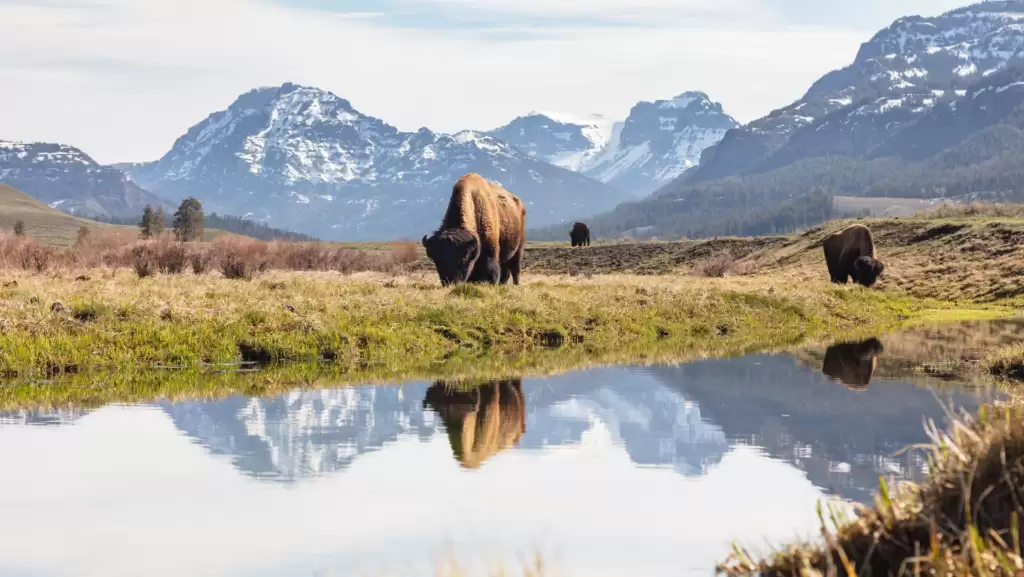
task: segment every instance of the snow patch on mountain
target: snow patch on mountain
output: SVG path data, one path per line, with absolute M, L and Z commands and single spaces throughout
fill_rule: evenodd
M 614 186 L 634 196 L 642 196 L 670 181 L 697 163 L 703 150 L 719 141 L 728 129 L 738 126 L 736 121 L 723 112 L 721 105 L 712 101 L 704 92 L 685 92 L 673 98 L 636 104 L 625 120 L 617 121 L 598 115 L 581 116 L 551 112 L 533 112 L 489 133 L 530 155 Z

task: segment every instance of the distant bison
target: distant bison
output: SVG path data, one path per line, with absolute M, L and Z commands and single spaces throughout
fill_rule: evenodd
M 571 247 L 575 247 L 590 246 L 590 232 L 588 226 L 584 223 L 580 222 L 576 222 L 570 232 Z
M 441 283 L 445 286 L 464 282 L 506 284 L 510 276 L 515 285 L 519 284 L 525 241 L 525 207 L 519 197 L 471 172 L 460 178 L 454 186 L 448 207 L 440 227 L 433 235 L 423 237 L 422 242 L 439 275 Z
M 885 269 L 885 264 L 876 259 L 872 235 L 869 229 L 861 224 L 853 224 L 845 229 L 827 236 L 823 242 L 826 263 L 832 283 L 846 284 L 851 276 L 854 281 L 866 287 L 872 286 Z
M 450 388 L 441 380 L 428 389 L 423 404 L 438 414 L 447 431 L 453 455 L 463 468 L 476 469 L 488 458 L 517 444 L 525 431 L 525 403 L 521 381 L 517 380 L 488 382 L 468 391 L 461 391 Z
M 852 389 L 859 390 L 865 389 L 870 385 L 877 362 L 877 356 L 884 352 L 884 347 L 878 339 L 873 338 L 862 342 L 848 343 L 842 343 L 827 348 L 821 372 L 828 377 L 837 380 Z

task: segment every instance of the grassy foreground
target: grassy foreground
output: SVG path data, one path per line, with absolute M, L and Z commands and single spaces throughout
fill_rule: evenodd
M 69 275 L 0 274 L 0 315 L 0 372 L 9 378 L 77 372 L 93 369 L 137 369 L 155 366 L 197 366 L 204 363 L 297 361 L 306 362 L 329 360 L 344 370 L 382 364 L 399 375 L 465 353 L 519 355 L 554 348 L 597 359 L 635 358 L 672 352 L 682 357 L 793 343 L 810 337 L 861 331 L 880 331 L 911 319 L 975 314 L 952 305 L 853 286 L 839 287 L 820 282 L 794 286 L 782 279 L 729 279 L 604 277 L 584 279 L 532 277 L 521 287 L 462 286 L 444 289 L 427 277 L 389 277 L 367 274 L 344 277 L 330 273 L 274 273 L 256 282 L 234 281 L 215 275 L 173 275 L 139 279 L 127 271 L 94 271 L 87 280 L 77 281 Z

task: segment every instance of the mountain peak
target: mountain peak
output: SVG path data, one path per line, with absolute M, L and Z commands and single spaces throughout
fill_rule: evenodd
M 655 102 L 660 108 L 673 108 L 686 109 L 696 102 L 713 104 L 710 98 L 706 93 L 698 91 L 688 91 L 680 94 L 668 100 L 659 100 Z

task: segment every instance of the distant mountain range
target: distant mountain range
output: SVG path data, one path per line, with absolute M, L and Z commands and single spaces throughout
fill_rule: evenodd
M 277 87 L 254 89 L 187 131 L 161 159 L 148 163 L 131 163 L 100 167 L 79 150 L 61 145 L 8 143 L 6 147 L 19 153 L 0 157 L 0 182 L 9 182 L 58 208 L 81 215 L 113 219 L 135 218 L 146 204 L 161 204 L 171 210 L 186 196 L 196 196 L 208 212 L 228 214 L 327 239 L 370 240 L 416 238 L 438 226 L 455 181 L 466 172 L 477 172 L 513 191 L 526 202 L 529 226 L 551 225 L 612 209 L 624 200 L 641 197 L 695 165 L 703 148 L 717 141 L 736 122 L 702 92 L 685 93 L 673 99 L 635 105 L 626 121 L 614 122 L 597 117 L 579 120 L 560 115 L 529 115 L 491 132 L 464 131 L 448 136 L 424 128 L 409 134 L 355 109 L 347 100 L 317 88 L 287 83 Z M 94 192 L 100 180 L 111 184 L 101 194 Z M 73 172 L 68 166 L 88 167 Z
M 697 164 L 703 150 L 721 140 L 728 130 L 740 125 L 724 112 L 721 104 L 714 102 L 703 92 L 686 92 L 672 99 L 637 103 L 624 122 L 614 122 L 596 114 L 578 119 L 563 114 L 535 112 L 515 119 L 509 124 L 487 133 L 509 143 L 532 156 L 583 174 L 639 197 L 645 196 Z
M 146 204 L 173 210 L 169 204 L 130 181 L 122 171 L 116 168 L 100 165 L 82 151 L 74 147 L 56 144 L 11 142 L 0 140 L 0 182 L 26 193 L 52 207 L 77 216 L 127 217 L 140 215 Z
M 970 197 L 1024 198 L 1024 175 L 1021 105 L 1024 94 L 1024 1 L 988 1 L 931 18 L 915 16 L 899 19 L 863 45 L 851 66 L 829 73 L 813 84 L 802 99 L 744 126 L 729 130 L 720 142 L 704 150 L 699 165 L 643 200 L 624 204 L 610 213 L 593 218 L 592 229 L 598 236 L 640 232 L 640 236 L 748 234 L 754 231 L 748 224 L 760 222 L 772 212 L 792 210 L 813 193 L 853 196 L 932 197 L 963 195 Z
M 347 100 L 313 87 L 289 84 L 251 91 L 189 130 L 162 159 L 150 164 L 122 166 L 136 182 L 162 196 L 176 200 L 193 193 L 211 210 L 265 221 L 273 225 L 333 239 L 386 240 L 404 237 L 417 239 L 439 224 L 455 181 L 466 172 L 476 172 L 511 189 L 525 201 L 530 223 L 553 224 L 567 218 L 613 208 L 625 195 L 607 185 L 527 155 L 516 148 L 481 132 L 465 131 L 453 135 L 439 134 L 423 128 L 413 133 L 402 132 L 383 121 L 358 112 Z

